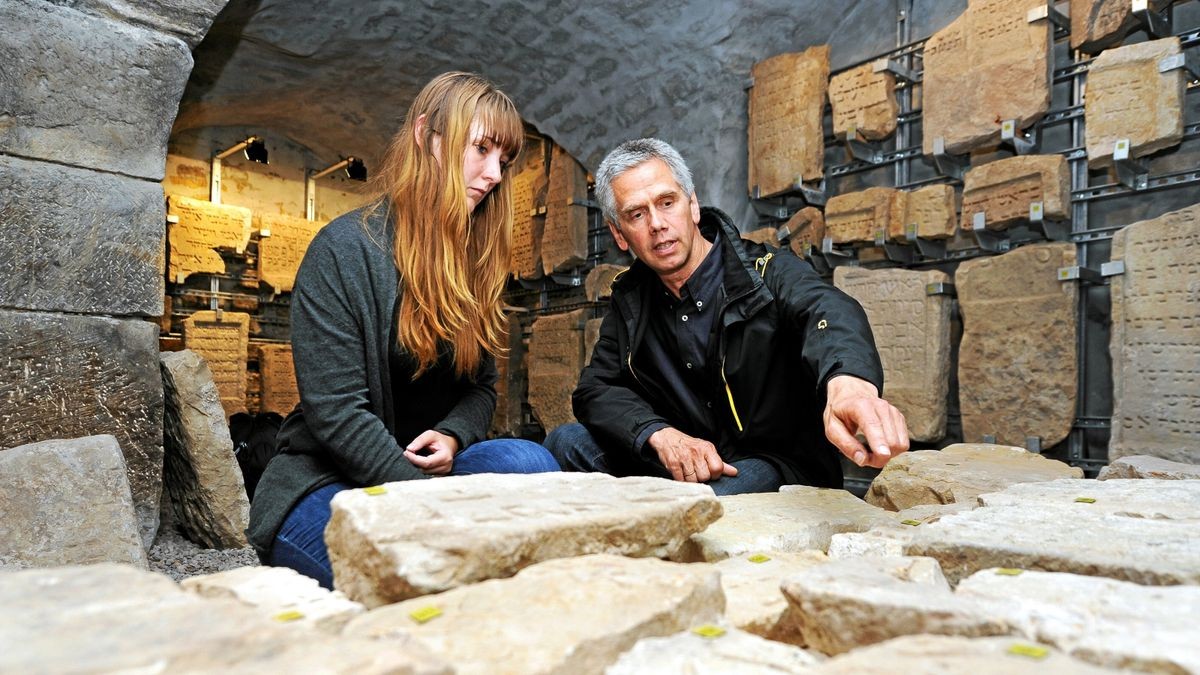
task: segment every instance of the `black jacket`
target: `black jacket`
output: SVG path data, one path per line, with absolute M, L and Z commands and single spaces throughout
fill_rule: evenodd
M 825 383 L 832 375 L 849 374 L 874 383 L 882 393 L 882 367 L 864 311 L 855 300 L 824 282 L 807 263 L 785 249 L 776 251 L 742 240 L 727 215 L 715 208 L 701 210 L 700 232 L 711 241 L 720 228 L 724 257 L 725 302 L 719 315 L 716 344 L 709 344 L 708 363 L 714 364 L 709 399 L 717 412 L 718 438 L 708 438 L 727 462 L 753 456 L 770 460 L 783 471 L 785 482 L 842 488 L 840 453 L 825 438 L 822 419 Z M 651 294 L 662 287 L 654 271 L 639 261 L 614 282 L 610 310 L 601 326 L 599 339 L 572 398 L 574 414 L 605 447 L 633 449 L 639 433 L 649 424 L 663 422 L 684 431 L 702 428 L 702 420 L 687 419 L 664 388 L 639 373 L 639 351 L 648 320 L 644 308 L 653 307 Z M 642 451 L 654 456 L 648 445 Z

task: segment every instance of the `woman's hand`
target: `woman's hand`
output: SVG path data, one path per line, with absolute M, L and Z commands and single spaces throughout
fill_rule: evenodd
M 406 446 L 404 456 L 416 467 L 428 475 L 446 475 L 452 470 L 454 456 L 459 449 L 457 440 L 452 436 L 446 435 L 433 430 L 426 430 Z

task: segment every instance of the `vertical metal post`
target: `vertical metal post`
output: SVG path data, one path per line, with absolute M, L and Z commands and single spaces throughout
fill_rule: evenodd
M 315 221 L 315 206 L 316 180 L 312 177 L 311 173 L 306 170 L 305 187 L 305 199 L 306 217 L 308 221 Z
M 215 156 L 211 159 L 210 182 L 210 201 L 215 204 L 221 204 L 221 180 L 222 158 Z
M 1087 378 L 1087 311 L 1089 286 L 1079 283 L 1077 299 L 1077 383 L 1075 416 L 1077 421 L 1086 414 Z M 1070 164 L 1072 192 L 1088 188 L 1089 180 L 1087 155 L 1071 160 Z M 1086 444 L 1085 431 L 1074 424 L 1068 438 L 1068 460 L 1075 463 L 1084 458 Z M 1079 200 L 1072 204 L 1071 232 L 1075 234 L 1088 231 L 1088 201 Z M 1078 73 L 1072 77 L 1070 106 L 1083 106 L 1085 90 L 1084 74 Z M 1072 147 L 1084 147 L 1086 143 L 1084 116 L 1079 116 L 1071 119 L 1071 137 Z M 1076 244 L 1077 250 L 1077 266 L 1087 267 L 1089 263 L 1088 242 L 1081 241 Z M 1083 53 L 1073 49 L 1071 53 L 1073 61 L 1077 63 L 1083 58 Z
M 902 47 L 911 41 L 911 19 L 913 0 L 897 0 L 897 23 L 896 48 Z M 898 94 L 899 113 L 902 117 L 913 111 L 913 89 L 916 85 L 910 81 Z M 910 179 L 911 158 L 906 158 L 894 163 L 894 185 L 899 186 L 907 183 Z M 908 124 L 898 123 L 895 138 L 895 150 L 908 147 L 911 135 Z M 915 56 L 911 53 L 904 56 L 902 63 L 910 72 L 914 69 Z

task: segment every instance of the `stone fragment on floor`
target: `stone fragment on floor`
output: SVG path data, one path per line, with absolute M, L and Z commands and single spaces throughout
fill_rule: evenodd
M 602 474 L 558 473 L 530 475 L 480 475 L 439 478 L 433 481 L 409 481 L 341 492 L 332 502 L 332 517 L 325 534 L 337 587 L 355 601 L 374 607 L 487 579 L 508 577 L 525 567 L 549 559 L 605 552 L 636 557 L 665 557 L 672 554 L 691 536 L 721 516 L 722 505 L 707 486 L 647 477 L 616 478 Z
M 933 635 L 915 635 L 897 638 L 835 657 L 810 671 L 814 675 L 861 675 L 865 673 L 921 673 L 925 675 L 1007 675 L 1025 672 L 1052 673 L 1056 675 L 1098 675 L 1117 672 L 1084 663 L 1051 648 L 1018 638 L 1006 637 L 973 638 Z
M 308 626 L 336 635 L 349 620 L 366 610 L 363 606 L 346 598 L 340 591 L 330 591 L 320 586 L 317 581 L 288 568 L 278 567 L 254 566 L 189 578 L 180 583 L 184 589 L 209 598 L 231 598 L 256 609 L 264 617 L 286 622 L 290 624 Z
M 1196 480 L 1200 480 L 1200 465 L 1172 461 L 1149 455 L 1131 455 L 1116 459 L 1100 471 L 1098 480 L 1123 479 Z
M 397 640 L 411 640 L 444 657 L 460 675 L 482 674 L 599 673 L 643 638 L 669 636 L 699 625 L 719 622 L 725 606 L 718 572 L 710 565 L 690 565 L 609 555 L 591 555 L 544 562 L 524 569 L 511 578 L 491 580 L 375 609 L 351 621 L 342 634 L 347 637 L 372 637 L 389 646 Z
M 810 567 L 828 563 L 829 557 L 819 551 L 783 552 L 769 551 L 725 559 L 715 564 L 721 575 L 721 581 L 726 600 L 725 623 L 732 627 L 775 641 L 803 646 L 803 639 L 796 624 L 789 614 L 787 601 L 780 590 L 782 580 Z
M 832 536 L 827 553 L 830 559 L 839 559 L 863 557 L 898 557 L 904 555 L 904 545 L 912 539 L 909 534 L 898 528 L 877 528 L 864 532 L 837 533 Z
M 1030 507 L 1063 508 L 1092 515 L 1103 514 L 1157 520 L 1193 521 L 1200 526 L 1200 480 L 1186 480 L 1168 481 L 1151 479 L 1098 481 L 1081 479 L 1060 479 L 1046 482 L 1013 485 L 1000 492 L 979 495 L 979 504 L 984 507 Z
M 731 627 L 710 625 L 696 627 L 691 630 L 667 637 L 643 639 L 605 671 L 605 675 L 640 675 L 646 673 L 687 673 L 691 675 L 762 675 L 805 674 L 812 672 L 811 667 L 821 662 L 824 657 L 797 647 L 778 643 Z

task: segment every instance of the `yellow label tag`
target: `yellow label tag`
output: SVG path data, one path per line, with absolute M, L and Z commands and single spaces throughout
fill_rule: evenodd
M 1091 504 L 1096 502 L 1096 498 L 1086 497 L 1077 497 L 1074 501 L 1077 503 L 1087 503 Z
M 901 521 L 902 524 L 910 526 L 917 526 L 921 524 L 921 522 L 917 520 L 911 519 L 906 519 Z
M 423 624 L 443 614 L 439 607 L 431 606 L 425 606 L 409 613 L 409 615 L 417 624 Z
M 712 639 L 723 636 L 726 632 L 726 630 L 718 626 L 712 625 L 702 625 L 692 629 L 693 633 L 705 638 Z
M 756 554 L 749 557 L 748 560 L 753 563 L 763 563 L 771 560 L 771 558 L 764 554 Z
M 1007 651 L 1010 654 L 1040 660 L 1046 658 L 1049 654 L 1049 650 L 1042 646 L 1019 643 L 1017 643 L 1010 646 Z
M 291 610 L 289 611 L 285 611 L 277 614 L 272 617 L 275 621 L 284 622 L 290 622 L 303 619 L 305 615 L 301 612 L 296 610 Z
M 1017 576 L 1023 573 L 1023 570 L 1014 568 L 998 568 L 995 573 L 998 575 L 1007 576 Z
M 370 486 L 363 489 L 365 493 L 372 496 L 376 496 L 384 494 L 387 492 L 386 488 L 382 486 Z

